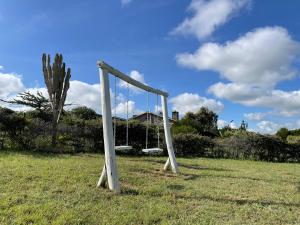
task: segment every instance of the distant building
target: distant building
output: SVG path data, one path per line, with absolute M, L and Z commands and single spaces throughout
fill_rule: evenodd
M 132 120 L 137 120 L 143 123 L 146 123 L 147 121 L 147 113 L 148 115 L 148 119 L 150 124 L 154 124 L 161 123 L 159 124 L 163 123 L 163 117 L 161 112 L 158 114 L 157 114 L 150 112 L 149 113 L 145 112 L 138 115 L 133 115 L 133 117 L 129 119 Z M 179 120 L 179 113 L 177 111 L 173 111 L 172 114 L 172 118 L 169 118 L 169 122 L 172 123 L 173 123 Z
M 173 111 L 172 114 L 172 120 L 176 122 L 177 121 L 179 121 L 179 112 L 177 111 Z
M 115 116 L 117 117 L 112 116 L 112 121 L 116 121 L 115 120 L 118 122 L 126 121 L 126 119 L 124 118 L 119 117 Z

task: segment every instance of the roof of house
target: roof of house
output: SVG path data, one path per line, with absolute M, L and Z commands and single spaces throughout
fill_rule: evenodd
M 147 113 L 153 116 L 159 117 L 159 118 L 163 119 L 163 116 L 160 114 L 156 114 L 152 112 L 146 112 L 136 115 L 132 115 L 134 116 L 130 118 L 131 120 L 134 119 L 138 118 L 142 116 L 147 115 Z M 171 121 L 173 121 L 173 119 L 171 118 L 168 119 Z

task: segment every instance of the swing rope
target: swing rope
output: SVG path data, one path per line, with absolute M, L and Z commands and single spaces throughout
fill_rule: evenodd
M 116 115 L 117 99 L 117 79 L 115 75 L 114 80 L 114 146 L 116 146 Z
M 156 118 L 157 130 L 157 148 L 161 147 L 160 146 L 160 129 L 159 124 L 159 120 L 158 116 L 159 118 L 159 112 L 158 107 L 159 97 L 157 93 L 156 98 L 157 96 L 156 100 L 157 114 Z
M 115 150 L 121 151 L 133 149 L 132 148 L 131 146 L 128 146 L 129 140 L 129 85 L 127 82 L 127 86 L 126 103 L 126 145 L 116 146 L 116 138 L 117 120 L 116 116 L 117 104 L 117 79 L 115 75 L 114 86 L 114 124 L 114 142 Z
M 147 112 L 146 131 L 146 148 L 142 150 L 144 153 L 149 154 L 160 153 L 164 151 L 158 147 L 160 147 L 160 133 L 159 128 L 160 130 L 159 123 L 159 119 L 158 104 L 159 100 L 158 95 L 157 93 L 156 99 L 157 107 L 158 108 L 154 109 L 154 115 L 153 113 L 154 118 L 152 120 L 152 116 L 150 108 L 149 97 L 149 92 L 147 92 Z M 156 124 L 157 143 L 157 147 L 152 148 L 148 148 L 149 136 L 149 132 L 150 124 L 152 124 L 152 121 L 155 126 Z M 155 110 L 157 111 L 155 114 Z
M 127 97 L 126 101 L 127 99 L 126 104 L 126 146 L 128 146 L 129 138 L 129 109 L 128 111 L 129 105 L 129 83 L 127 83 Z
M 148 147 L 148 139 L 149 125 L 149 115 L 150 111 L 149 102 L 149 92 L 147 92 L 147 112 L 146 116 L 147 114 L 146 129 L 146 150 Z

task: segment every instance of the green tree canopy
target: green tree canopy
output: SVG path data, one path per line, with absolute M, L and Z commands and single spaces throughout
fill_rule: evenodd
M 286 141 L 289 134 L 290 133 L 288 129 L 286 128 L 281 128 L 277 131 L 276 135 L 282 139 L 284 141 Z
M 200 135 L 209 136 L 217 136 L 218 132 L 217 124 L 218 116 L 217 114 L 207 108 L 203 107 L 202 107 L 195 113 L 189 112 L 179 121 L 174 125 L 177 126 L 183 126 L 181 125 L 189 126 L 197 130 L 197 131 Z
M 71 113 L 77 117 L 78 118 L 86 120 L 90 120 L 95 119 L 100 117 L 100 115 L 96 113 L 93 109 L 83 106 L 82 107 L 78 107 L 71 110 Z

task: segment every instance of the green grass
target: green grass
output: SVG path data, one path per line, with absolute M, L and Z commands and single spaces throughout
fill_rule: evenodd
M 136 224 L 300 224 L 300 164 L 283 164 L 233 160 L 195 159 L 178 159 L 180 166 L 181 175 L 176 176 L 171 173 L 164 173 L 161 169 L 166 158 L 160 157 L 118 157 L 118 166 L 120 174 L 122 194 L 117 196 L 106 189 L 97 189 L 96 185 L 103 165 L 103 156 L 96 154 L 46 156 L 35 154 L 7 153 L 0 153 L 0 224 Z

